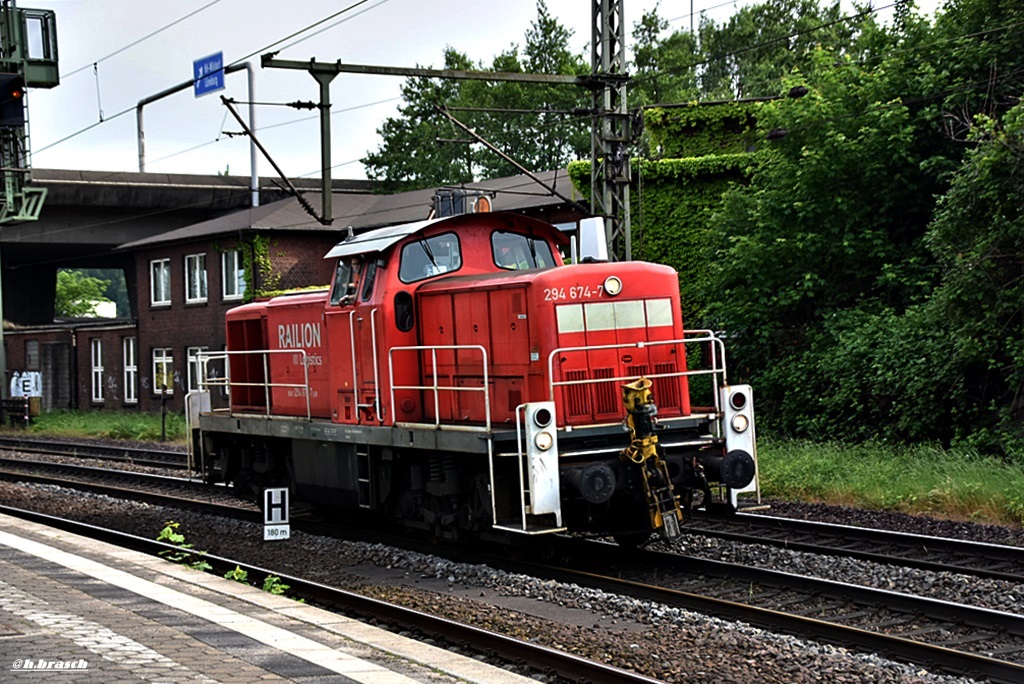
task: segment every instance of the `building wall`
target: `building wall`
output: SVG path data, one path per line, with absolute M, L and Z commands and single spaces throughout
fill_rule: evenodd
M 124 357 L 124 338 L 138 338 L 134 323 L 116 323 L 92 321 L 5 331 L 4 339 L 8 352 L 8 372 L 39 371 L 42 376 L 42 407 L 44 411 L 75 408 L 88 409 L 131 409 L 138 405 L 130 400 L 133 393 L 125 390 Z M 93 340 L 99 340 L 97 364 L 93 364 Z M 134 396 L 138 396 L 138 379 L 135 375 Z
M 333 266 L 322 257 L 341 237 L 333 234 L 312 236 L 284 234 L 257 239 L 255 249 L 252 241 L 240 242 L 235 239 L 162 245 L 136 253 L 140 385 L 139 406 L 144 411 L 157 411 L 165 399 L 169 409 L 180 410 L 191 379 L 194 387 L 198 369 L 193 365 L 190 379 L 189 349 L 203 348 L 213 352 L 223 350 L 225 343 L 224 313 L 252 298 L 224 298 L 223 254 L 240 248 L 243 257 L 242 264 L 247 274 L 245 289 L 255 286 L 257 291 L 290 289 L 329 284 Z M 205 301 L 192 302 L 186 301 L 186 275 L 190 256 L 204 255 L 207 285 Z M 170 274 L 169 303 L 153 303 L 153 262 L 165 262 Z M 166 397 L 159 390 L 154 361 L 155 352 L 162 358 L 170 356 L 172 369 Z
M 139 388 L 138 373 L 125 377 L 125 338 L 135 339 L 137 348 L 138 331 L 134 325 L 117 325 L 119 326 L 81 328 L 75 331 L 75 366 L 77 370 L 77 386 L 78 408 L 100 410 L 132 410 L 138 406 Z M 98 356 L 94 355 L 94 351 L 99 351 Z
M 4 343 L 7 353 L 8 377 L 4 379 L 7 384 L 6 390 L 10 391 L 10 382 L 15 372 L 36 371 L 41 373 L 43 382 L 41 406 L 43 410 L 64 409 L 72 406 L 74 399 L 74 389 L 71 370 L 71 350 L 73 346 L 73 335 L 69 329 L 50 327 L 42 329 L 4 330 Z

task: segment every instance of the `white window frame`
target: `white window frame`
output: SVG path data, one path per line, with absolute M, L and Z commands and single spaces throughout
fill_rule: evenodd
M 208 289 L 206 259 L 206 253 L 185 255 L 185 300 L 187 304 L 205 303 L 208 299 Z
M 202 374 L 198 358 L 199 353 L 208 351 L 208 346 L 194 346 L 186 348 L 187 368 L 187 387 L 190 392 L 199 390 L 199 380 Z
M 245 296 L 246 282 L 244 278 L 245 272 L 242 251 L 241 249 L 233 249 L 222 252 L 222 297 L 224 301 L 240 300 Z M 229 274 L 234 274 L 233 281 L 229 278 Z M 229 270 L 229 259 L 232 263 Z
M 123 360 L 124 404 L 138 404 L 138 399 L 137 389 L 138 374 L 137 338 L 133 336 L 123 337 L 122 345 Z
M 171 304 L 171 289 L 170 258 L 150 260 L 150 275 L 151 305 L 156 306 L 165 306 Z
M 173 395 L 174 391 L 173 364 L 173 348 L 153 348 L 152 353 L 152 365 L 153 379 L 152 390 L 154 395 Z M 161 378 L 167 383 L 166 392 L 161 382 Z
M 91 371 L 91 399 L 93 403 L 104 403 L 104 374 L 102 344 L 102 338 L 91 338 L 90 343 Z

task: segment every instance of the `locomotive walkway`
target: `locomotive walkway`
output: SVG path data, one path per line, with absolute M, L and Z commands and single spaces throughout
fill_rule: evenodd
M 533 680 L 378 628 L 236 582 L 16 518 L 0 515 L 0 637 L 0 667 L 4 681 L 38 681 L 39 670 L 59 670 L 61 682 L 226 682 L 279 681 L 393 684 L 464 682 L 495 682 L 525 684 Z

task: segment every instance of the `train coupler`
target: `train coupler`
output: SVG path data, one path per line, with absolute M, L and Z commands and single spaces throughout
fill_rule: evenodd
M 665 460 L 658 458 L 649 460 L 642 468 L 645 492 L 648 505 L 652 528 L 658 531 L 660 536 L 666 540 L 671 540 L 680 536 L 683 516 L 678 497 L 674 493 Z
M 630 446 L 623 451 L 622 457 L 640 466 L 652 530 L 657 530 L 663 539 L 670 540 L 680 536 L 683 513 L 678 498 L 674 492 L 666 461 L 661 456 L 655 429 L 657 410 L 650 392 L 652 381 L 642 378 L 623 386 L 623 403 L 626 409 L 626 424 L 631 440 Z

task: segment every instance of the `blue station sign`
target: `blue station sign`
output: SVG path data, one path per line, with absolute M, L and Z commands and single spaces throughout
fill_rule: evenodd
M 223 58 L 223 53 L 219 52 L 193 62 L 194 96 L 199 97 L 225 88 L 225 78 Z

